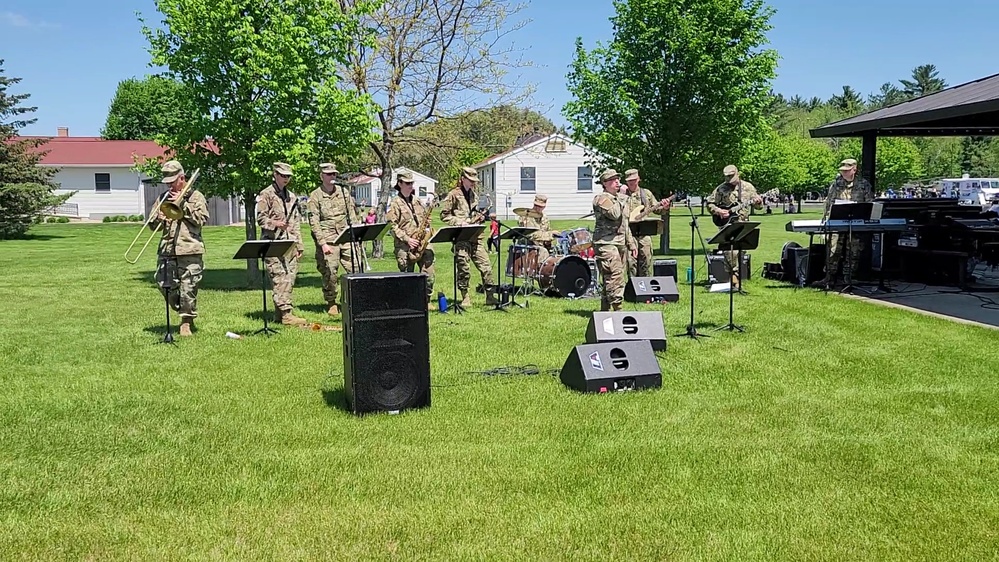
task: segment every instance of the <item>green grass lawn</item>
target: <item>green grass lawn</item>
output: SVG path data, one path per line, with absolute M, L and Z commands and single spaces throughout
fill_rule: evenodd
M 747 333 L 710 332 L 728 321 L 728 296 L 696 288 L 697 320 L 708 340 L 672 337 L 660 360 L 664 385 L 657 391 L 597 395 L 572 393 L 551 376 L 484 376 L 472 372 L 515 364 L 558 370 L 575 344 L 582 343 L 589 312 L 599 308 L 599 299 L 567 300 L 531 297 L 529 309 L 505 313 L 486 310 L 483 294 L 466 316 L 431 314 L 432 407 L 396 415 L 353 416 L 323 398 L 342 387 L 342 334 L 285 328 L 272 338 L 227 339 L 225 331 L 249 333 L 261 326 L 259 287 L 245 287 L 244 263 L 230 260 L 242 237 L 241 227 L 206 228 L 208 252 L 196 336 L 162 346 L 163 304 L 152 282 L 154 250 L 134 267 L 121 258 L 138 225 L 42 225 L 29 240 L 0 242 L 0 382 L 0 559 L 200 559 L 853 560 L 986 560 L 999 553 L 999 383 L 995 374 L 995 332 L 811 290 L 795 290 L 758 277 L 764 261 L 777 261 L 783 242 L 807 238 L 783 231 L 787 216 L 763 217 L 763 242 L 753 254 L 754 277 L 736 297 L 735 316 Z M 297 313 L 313 321 L 327 321 L 310 241 L 295 294 Z M 680 303 L 642 308 L 661 311 L 670 336 L 685 331 L 689 294 L 683 286 Z M 674 253 L 685 270 L 690 228 L 678 209 L 672 227 Z M 438 286 L 451 296 L 451 252 L 438 249 Z M 393 261 L 374 260 L 375 270 L 392 270 Z M 715 232 L 704 216 L 704 234 Z

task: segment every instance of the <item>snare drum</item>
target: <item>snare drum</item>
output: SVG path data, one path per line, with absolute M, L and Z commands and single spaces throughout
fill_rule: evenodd
M 553 235 L 551 253 L 557 255 L 568 255 L 570 252 L 570 239 L 568 234 L 561 234 L 557 235 Z
M 520 245 L 512 245 L 508 251 L 508 257 L 506 271 L 507 276 L 524 278 L 529 277 L 534 277 L 538 271 L 538 249 L 536 246 Z
M 567 233 L 569 246 L 569 253 L 577 255 L 582 255 L 592 248 L 592 235 L 590 229 L 585 227 L 571 230 Z
M 591 272 L 590 267 L 586 260 L 578 256 L 568 255 L 557 256 L 552 255 L 539 267 L 538 280 L 540 289 L 548 293 L 566 298 L 573 297 L 580 297 L 587 293 L 591 282 Z

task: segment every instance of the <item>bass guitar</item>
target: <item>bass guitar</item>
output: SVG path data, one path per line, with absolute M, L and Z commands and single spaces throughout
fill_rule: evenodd
M 721 228 L 729 224 L 738 220 L 739 212 L 745 208 L 752 205 L 752 201 L 751 200 L 729 206 L 719 205 L 715 205 L 719 208 L 724 209 L 729 211 L 728 217 L 723 218 L 715 214 L 711 215 L 712 221 L 717 227 Z M 779 195 L 779 189 L 775 188 L 758 195 L 762 199 L 769 197 Z

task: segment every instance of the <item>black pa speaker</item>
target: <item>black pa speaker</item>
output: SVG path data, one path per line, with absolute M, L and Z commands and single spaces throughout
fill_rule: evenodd
M 604 392 L 660 388 L 662 384 L 662 374 L 651 344 L 648 340 L 640 340 L 577 345 L 567 358 L 560 373 L 560 380 L 567 387 L 582 392 Z
M 639 340 L 649 340 L 655 351 L 663 351 L 667 349 L 667 343 L 665 329 L 661 313 L 649 311 L 645 312 L 616 311 L 612 312 L 594 312 L 589 321 L 586 331 L 586 343 L 594 343 Z
M 708 256 L 709 270 L 709 281 L 713 283 L 729 283 L 731 277 L 723 254 Z M 751 255 L 743 251 L 743 259 L 740 270 L 740 280 L 749 280 L 751 277 Z
M 673 259 L 663 259 L 661 260 L 654 260 L 653 265 L 653 276 L 658 277 L 672 277 L 676 281 L 677 277 L 678 267 L 677 260 Z
M 631 277 L 625 287 L 624 300 L 630 302 L 641 303 L 678 302 L 679 294 L 674 277 Z
M 343 319 L 344 389 L 350 409 L 356 414 L 380 411 L 392 412 L 430 406 L 430 370 L 429 325 L 426 297 L 427 275 L 420 273 L 363 273 L 345 275 L 342 286 L 345 309 Z

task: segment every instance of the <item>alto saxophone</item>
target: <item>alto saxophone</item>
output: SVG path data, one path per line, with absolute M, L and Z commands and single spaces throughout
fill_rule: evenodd
M 436 200 L 431 204 L 427 205 L 424 213 L 419 222 L 419 230 L 418 237 L 419 245 L 408 253 L 407 259 L 411 261 L 416 261 L 421 259 L 435 232 L 431 225 L 433 209 L 440 203 Z

